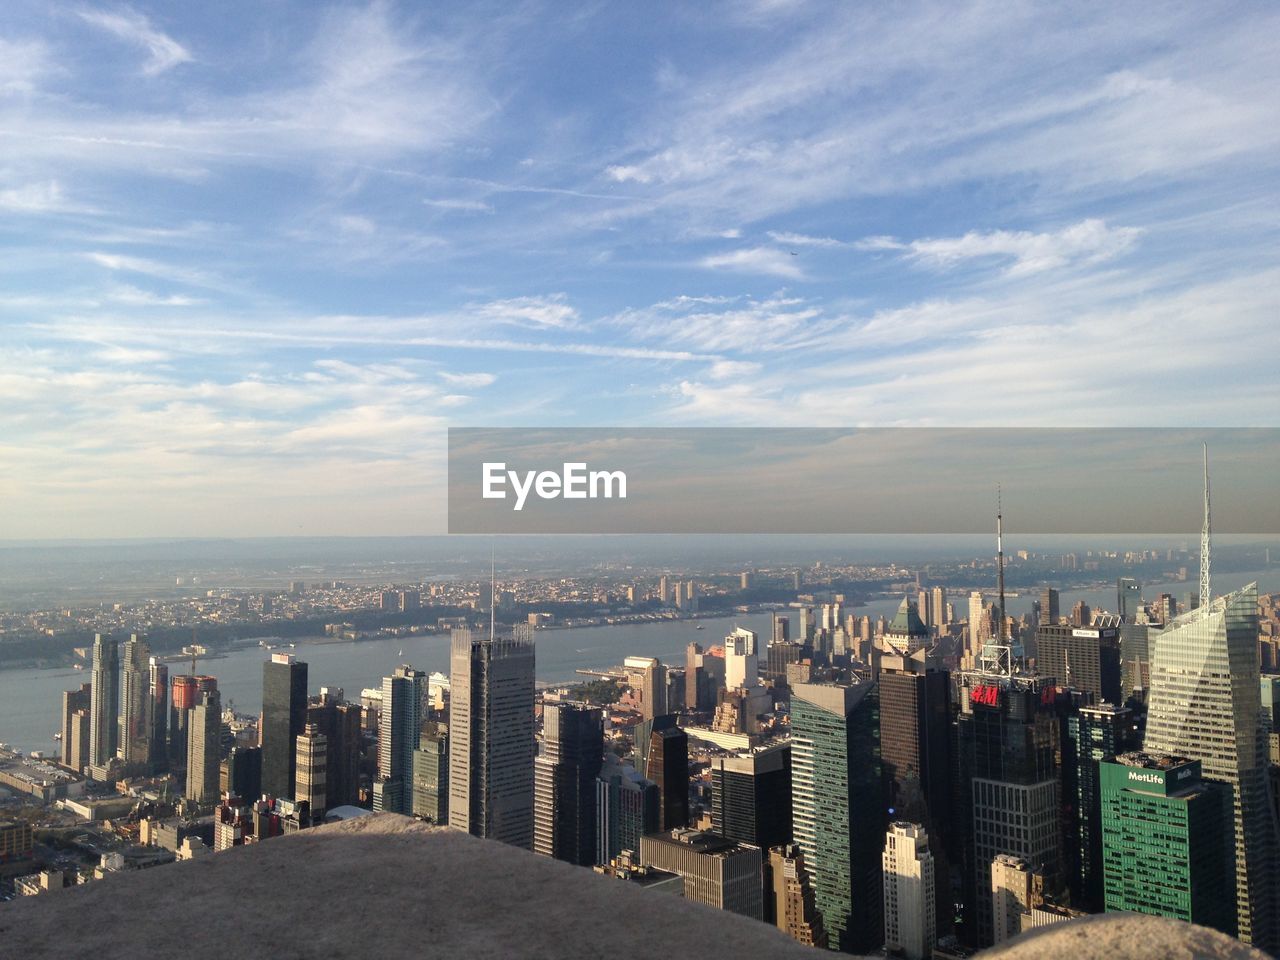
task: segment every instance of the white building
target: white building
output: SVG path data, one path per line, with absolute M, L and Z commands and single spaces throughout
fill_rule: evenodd
M 922 825 L 895 821 L 888 829 L 882 860 L 885 945 L 887 950 L 913 960 L 928 960 L 936 942 L 936 897 L 934 859 L 928 845 L 928 836 Z

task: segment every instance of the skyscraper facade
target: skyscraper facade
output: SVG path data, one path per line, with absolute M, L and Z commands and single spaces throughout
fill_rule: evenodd
M 880 765 L 878 696 L 874 682 L 851 684 L 795 683 L 792 693 L 793 832 L 813 880 L 816 903 L 832 948 L 848 952 L 865 952 L 880 948 L 881 942 L 880 838 L 885 820 Z
M 533 842 L 533 769 L 535 749 L 534 714 L 535 651 L 532 628 L 518 623 L 510 636 L 476 636 L 467 628 L 455 629 L 451 642 L 449 826 L 530 850 Z
M 1089 694 L 1095 703 L 1122 703 L 1120 634 L 1118 622 L 1112 617 L 1110 622 L 1081 626 L 1065 624 L 1041 625 L 1036 632 L 1037 652 L 1037 672 L 1043 677 Z
M 296 785 L 295 798 L 298 803 L 308 803 L 309 815 L 315 820 L 321 819 L 329 805 L 327 801 L 327 775 L 328 745 L 327 738 L 314 723 L 308 723 L 296 740 Z
M 263 701 L 261 731 L 263 792 L 275 798 L 293 798 L 296 778 L 296 738 L 304 732 L 307 713 L 307 663 L 296 661 L 291 654 L 273 654 L 270 660 L 263 664 Z
M 422 712 L 428 684 L 428 674 L 403 664 L 382 681 L 382 707 L 378 736 L 378 764 L 375 808 L 385 812 L 410 813 L 412 806 L 412 782 L 413 754 L 419 745 L 423 717 Z
M 610 756 L 604 763 L 596 785 L 597 832 L 596 849 L 596 863 L 606 864 L 626 849 L 638 855 L 641 836 L 658 831 L 660 798 L 657 785 L 648 780 L 633 767 Z
M 1179 616 L 1155 634 L 1144 752 L 1200 760 L 1204 777 L 1230 785 L 1234 809 L 1235 885 L 1238 937 L 1268 952 L 1276 950 L 1277 834 L 1275 812 L 1269 801 L 1266 742 L 1261 710 L 1257 638 L 1259 630 L 1256 584 L 1252 584 Z
M 886 952 L 913 960 L 929 960 L 937 938 L 936 903 L 936 881 L 933 858 L 926 829 L 918 824 L 901 821 L 890 823 L 882 856 L 883 913 Z
M 150 759 L 151 745 L 150 721 L 152 716 L 150 650 L 146 641 L 140 634 L 134 634 L 123 644 L 122 680 L 120 720 L 119 755 L 126 764 L 148 763 Z
M 762 851 L 756 847 L 738 844 L 711 833 L 688 829 L 678 829 L 646 836 L 641 839 L 641 860 L 646 865 L 677 874 L 684 878 L 684 898 L 759 920 L 763 917 L 763 870 Z
M 776 925 L 799 943 L 820 949 L 828 949 L 828 939 L 816 901 L 810 875 L 805 865 L 803 852 L 797 844 L 792 843 L 769 849 L 769 861 L 770 892 L 773 901 L 771 914 Z
M 648 737 L 648 748 L 645 754 L 645 776 L 658 787 L 659 801 L 659 830 L 666 831 L 686 826 L 689 820 L 689 786 L 688 735 L 676 725 L 674 715 L 656 717 Z
M 428 723 L 422 734 L 413 758 L 412 814 L 436 824 L 446 824 L 448 820 L 448 784 L 449 770 L 447 725 L 440 723 Z
M 1075 765 L 1074 776 L 1069 778 L 1074 795 L 1065 806 L 1068 810 L 1068 835 L 1073 849 L 1064 851 L 1064 859 L 1071 867 L 1070 883 L 1073 907 L 1100 913 L 1103 908 L 1103 858 L 1100 762 L 1138 747 L 1131 710 L 1107 703 L 1079 708 L 1067 721 L 1070 750 L 1064 751 Z
M 89 750 L 88 734 L 90 726 L 87 722 L 92 706 L 91 684 L 85 682 L 77 691 L 65 691 L 62 698 L 61 751 L 60 758 L 62 765 L 79 773 L 83 771 L 88 762 Z
M 534 764 L 534 852 L 579 865 L 590 866 L 596 861 L 596 782 L 602 768 L 604 747 L 603 714 L 600 709 L 567 703 L 545 703 L 543 717 L 543 747 Z
M 203 693 L 200 702 L 192 709 L 190 719 L 187 764 L 186 797 L 203 806 L 215 804 L 218 800 L 221 753 L 221 704 L 217 690 Z
M 160 771 L 168 768 L 169 683 L 168 667 L 155 657 L 151 657 L 148 666 L 149 671 L 148 686 L 150 745 L 150 758 L 153 770 Z
M 712 830 L 725 838 L 767 849 L 789 843 L 792 838 L 792 800 L 791 745 L 786 741 L 772 743 L 711 760 L 711 802 Z
M 117 755 L 119 728 L 119 701 L 120 669 L 118 644 L 105 635 L 97 634 L 93 646 L 91 684 L 90 743 L 89 755 L 90 764 L 97 766 L 104 765 Z

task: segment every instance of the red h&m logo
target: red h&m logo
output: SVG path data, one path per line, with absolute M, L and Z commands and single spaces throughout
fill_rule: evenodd
M 998 686 L 990 685 L 983 685 L 974 688 L 970 695 L 972 703 L 994 707 L 999 705 L 999 696 L 1000 690 Z

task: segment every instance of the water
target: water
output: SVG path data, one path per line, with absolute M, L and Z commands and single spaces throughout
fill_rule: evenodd
M 657 656 L 665 663 L 683 666 L 686 644 L 695 640 L 707 647 L 718 643 L 735 623 L 757 632 L 764 644 L 771 633 L 771 614 L 759 613 L 731 617 L 539 631 L 536 635 L 537 678 L 546 684 L 577 680 L 576 668 L 604 670 L 619 665 L 627 655 Z M 405 638 L 389 638 L 343 643 L 299 643 L 291 652 L 307 663 L 310 692 L 317 693 L 320 686 L 342 687 L 349 699 L 357 699 L 362 688 L 376 685 L 398 665 L 406 662 L 421 670 L 449 672 L 449 637 L 444 633 Z M 0 740 L 23 750 L 57 750 L 51 734 L 60 727 L 61 693 L 89 680 L 89 671 L 28 669 L 0 671 Z M 239 713 L 256 714 L 261 708 L 261 664 L 269 655 L 255 646 L 200 662 L 198 670 L 218 677 L 224 704 L 230 701 Z M 1227 592 L 1256 580 L 1262 593 L 1280 591 L 1280 566 L 1262 570 L 1218 575 L 1214 579 L 1215 592 Z M 1115 585 L 1098 588 L 1061 591 L 1059 608 L 1065 616 L 1077 600 L 1084 600 L 1093 610 L 1115 610 Z M 1181 601 L 1198 586 L 1191 581 L 1143 585 L 1146 600 L 1168 592 Z M 902 597 L 880 597 L 851 610 L 859 615 L 892 617 Z M 1007 601 L 1007 612 L 1016 617 L 1029 613 L 1039 591 L 1027 591 Z M 967 592 L 954 591 L 949 597 L 958 618 L 967 617 Z M 171 674 L 186 671 L 180 662 L 170 663 Z M 791 612 L 792 629 L 798 624 L 798 616 Z

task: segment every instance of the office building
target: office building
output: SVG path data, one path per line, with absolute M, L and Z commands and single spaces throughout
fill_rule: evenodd
M 907 655 L 886 655 L 881 658 L 878 678 L 882 768 L 890 817 L 924 824 L 935 850 L 949 833 L 951 798 L 951 686 L 949 673 L 922 647 Z
M 412 815 L 436 824 L 446 824 L 448 820 L 448 785 L 449 769 L 447 725 L 442 723 L 428 723 L 420 737 L 419 747 L 413 754 L 412 789 Z
M 408 814 L 412 807 L 412 783 L 413 753 L 419 747 L 423 715 L 423 705 L 427 694 L 428 674 L 403 664 L 390 676 L 383 679 L 381 716 L 378 733 L 378 762 L 375 796 L 381 803 L 375 803 L 375 810 Z
M 811 879 L 805 866 L 803 853 L 797 844 L 792 843 L 769 849 L 768 855 L 768 879 L 766 892 L 773 902 L 767 906 L 766 913 L 775 925 L 801 944 L 827 950 L 828 942 L 821 915 L 817 908 Z
M 904 597 L 893 619 L 887 627 L 882 637 L 882 641 L 884 648 L 900 655 L 909 655 L 931 644 L 931 631 L 920 616 L 917 605 Z
M 1056 625 L 1060 618 L 1060 609 L 1059 592 L 1056 588 L 1044 587 L 1040 593 L 1039 620 L 1040 625 Z
M 532 628 L 518 623 L 510 636 L 476 636 L 466 627 L 452 632 L 450 719 L 449 826 L 481 837 L 498 840 L 527 849 L 533 849 L 533 768 L 535 748 L 534 715 L 535 651 Z
M 127 764 L 145 764 L 149 762 L 151 744 L 150 721 L 152 712 L 150 690 L 150 649 L 144 638 L 138 634 L 134 634 L 123 644 L 122 677 L 120 712 L 119 756 Z
M 327 738 L 314 723 L 308 723 L 296 742 L 296 782 L 295 799 L 299 804 L 306 803 L 310 817 L 317 821 L 322 820 L 324 812 L 330 805 L 327 800 L 327 775 L 328 745 Z
M 307 664 L 296 660 L 291 654 L 273 654 L 270 660 L 263 664 L 263 702 L 261 728 L 262 764 L 262 788 L 264 793 L 274 798 L 294 798 L 296 776 L 296 739 L 305 729 L 307 713 Z
M 659 831 L 660 792 L 657 785 L 647 779 L 633 767 L 618 760 L 611 755 L 605 761 L 596 784 L 596 863 L 608 864 L 623 851 L 632 851 L 638 854 L 641 836 Z
M 929 846 L 928 834 L 922 825 L 906 822 L 892 822 L 889 827 L 882 856 L 883 916 L 886 952 L 913 960 L 928 960 L 937 939 L 935 860 Z
M 758 638 L 755 632 L 736 626 L 725 638 L 724 644 L 725 656 L 725 689 L 732 690 L 745 687 L 749 688 L 759 686 L 759 673 L 757 647 Z
M 148 695 L 150 743 L 149 753 L 152 769 L 160 773 L 168 768 L 169 708 L 169 680 L 168 667 L 155 657 L 151 657 L 148 666 Z
M 640 855 L 642 864 L 680 875 L 684 881 L 683 895 L 686 899 L 760 920 L 763 916 L 763 870 L 762 853 L 759 848 L 735 843 L 713 833 L 686 829 L 679 829 L 642 837 Z
M 1072 905 L 1092 912 L 1101 912 L 1103 908 L 1101 801 L 1099 765 L 1101 761 L 1132 750 L 1139 746 L 1132 710 L 1103 702 L 1096 706 L 1083 706 L 1067 718 L 1067 742 L 1064 746 L 1064 766 L 1073 765 L 1072 776 L 1064 778 L 1064 784 L 1069 783 L 1074 795 L 1066 802 L 1068 848 L 1064 850 L 1064 860 L 1068 866 Z
M 1204 778 L 1228 784 L 1233 794 L 1235 883 L 1238 935 L 1243 941 L 1272 952 L 1277 946 L 1274 932 L 1277 858 L 1276 818 L 1269 799 L 1267 748 L 1260 701 L 1260 676 L 1256 646 L 1259 629 L 1256 585 L 1251 585 L 1178 616 L 1155 635 L 1144 752 L 1200 760 Z
M 884 810 L 880 765 L 878 692 L 874 682 L 853 684 L 794 683 L 792 690 L 791 720 L 792 732 L 793 833 L 811 875 L 817 904 L 831 947 L 846 952 L 868 952 L 882 945 L 880 863 Z
M 674 714 L 656 718 L 648 735 L 648 748 L 645 754 L 644 767 L 646 777 L 657 786 L 659 795 L 659 815 L 658 828 L 663 832 L 688 825 L 689 819 L 688 735 L 676 725 Z
M 753 845 L 765 850 L 790 843 L 792 838 L 792 800 L 791 743 L 779 741 L 711 760 L 711 803 L 712 831 L 728 839 Z
M 1231 816 L 1233 806 L 1228 786 L 1202 781 L 1200 761 L 1130 752 L 1100 763 L 1101 814 L 1105 903 L 1106 911 L 1132 911 L 1180 919 L 1235 934 L 1236 909 Z
M 91 685 L 90 740 L 89 755 L 90 765 L 102 767 L 117 755 L 119 728 L 119 699 L 120 669 L 118 645 L 107 636 L 97 634 L 93 645 Z
M 1035 874 L 1030 864 L 1023 858 L 1009 854 L 996 854 L 989 867 L 991 911 L 993 928 L 992 943 L 998 945 L 1022 933 L 1023 918 L 1031 913 Z
M 597 833 L 595 785 L 604 763 L 603 714 L 600 709 L 568 703 L 548 703 L 544 705 L 542 753 L 535 760 L 534 781 L 534 852 L 578 865 L 589 866 L 595 862 Z
M 341 690 L 322 688 L 319 697 L 313 699 L 307 709 L 307 723 L 314 724 L 327 741 L 327 756 L 326 767 L 328 808 L 358 804 L 360 799 L 360 764 L 362 741 L 362 709 L 359 704 L 344 702 Z
M 179 675 L 170 679 L 169 754 L 170 768 L 175 772 L 185 772 L 189 745 L 189 728 L 191 712 L 200 701 L 203 694 L 218 691 L 216 678 L 209 676 Z
M 75 691 L 65 691 L 62 698 L 61 751 L 60 761 L 63 766 L 79 773 L 83 772 L 89 761 L 89 724 L 88 720 L 92 706 L 91 683 L 84 683 Z
M 646 719 L 651 720 L 668 712 L 666 701 L 666 670 L 657 658 L 631 656 L 624 659 L 623 669 L 628 683 L 639 697 L 642 716 Z
M 262 751 L 260 747 L 233 746 L 221 764 L 220 789 L 223 794 L 232 794 L 252 804 L 262 797 Z
M 1122 623 L 1134 623 L 1138 608 L 1141 604 L 1141 584 L 1135 579 L 1131 577 L 1118 577 L 1117 582 L 1117 613 Z
M 1094 702 L 1122 703 L 1124 699 L 1121 687 L 1121 659 L 1119 623 L 1110 618 L 1090 625 L 1078 626 L 1064 624 L 1042 625 L 1036 632 L 1038 654 L 1037 673 L 1047 680 L 1055 680 L 1061 685 L 1087 693 Z
M 188 729 L 189 743 L 186 770 L 186 797 L 202 806 L 215 804 L 219 797 L 219 778 L 221 755 L 221 702 L 217 690 L 203 693 L 200 702 L 192 709 Z

